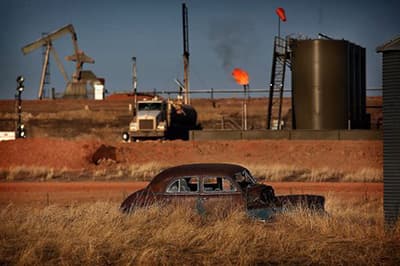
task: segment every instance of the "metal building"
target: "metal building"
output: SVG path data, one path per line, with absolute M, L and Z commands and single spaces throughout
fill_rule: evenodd
M 369 117 L 366 112 L 366 89 L 365 66 L 365 48 L 344 40 L 322 39 L 315 39 L 301 40 L 293 39 L 290 43 L 291 53 L 292 75 L 292 95 L 293 129 L 305 129 L 320 130 L 343 129 L 369 128 Z
M 399 217 L 400 213 L 400 35 L 398 37 L 378 47 L 376 51 L 383 54 L 383 62 L 382 66 L 383 74 L 383 130 L 384 152 L 384 210 L 385 220 L 387 224 L 394 224 Z

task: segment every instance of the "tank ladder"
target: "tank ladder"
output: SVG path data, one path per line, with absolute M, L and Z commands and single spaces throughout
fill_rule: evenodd
M 288 42 L 283 38 L 276 36 L 274 40 L 274 46 L 272 66 L 271 73 L 271 79 L 269 87 L 268 111 L 267 116 L 267 129 L 271 129 L 282 130 L 281 120 L 282 122 L 282 104 L 284 88 L 285 76 L 286 65 L 290 64 L 289 59 Z

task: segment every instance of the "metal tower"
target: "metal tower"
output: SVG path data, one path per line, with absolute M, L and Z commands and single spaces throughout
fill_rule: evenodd
M 273 129 L 282 130 L 281 120 L 282 122 L 282 102 L 284 89 L 285 75 L 286 65 L 290 64 L 290 55 L 288 45 L 288 41 L 278 36 L 274 40 L 274 46 L 272 66 L 271 73 L 271 78 L 269 88 L 269 99 L 268 103 L 267 124 L 267 129 Z M 276 126 L 274 126 L 274 118 L 276 122 Z

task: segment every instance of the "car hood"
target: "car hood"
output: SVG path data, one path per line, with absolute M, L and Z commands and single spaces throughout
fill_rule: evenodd
M 246 189 L 246 194 L 247 208 L 250 209 L 264 207 L 273 205 L 275 201 L 275 195 L 274 191 L 272 187 L 264 184 L 255 184 L 248 186 Z

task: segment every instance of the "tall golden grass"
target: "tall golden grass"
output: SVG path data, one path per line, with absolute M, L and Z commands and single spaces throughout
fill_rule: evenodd
M 389 233 L 385 234 L 382 210 L 382 199 L 344 200 L 330 196 L 327 200 L 327 210 L 330 214 L 322 216 L 300 209 L 293 212 L 280 215 L 267 222 L 262 222 L 248 218 L 244 212 L 234 211 L 226 216 L 201 216 L 190 207 L 154 207 L 139 210 L 130 216 L 119 213 L 117 202 L 98 202 L 94 204 L 83 204 L 66 207 L 51 205 L 44 208 L 33 208 L 9 205 L 0 211 L 0 265 L 204 265 L 252 265 L 261 264 L 308 265 L 312 264 L 335 265 L 400 265 L 400 224 Z
M 153 162 L 142 164 L 120 164 L 113 161 L 104 161 L 101 167 L 86 169 L 84 174 L 78 171 L 71 171 L 65 168 L 59 169 L 31 166 L 22 166 L 12 167 L 5 169 L 0 169 L 0 180 L 16 181 L 31 180 L 39 180 L 43 181 L 50 180 L 75 180 L 79 179 L 100 180 L 114 180 L 149 181 L 157 174 L 170 166 L 157 162 Z M 298 167 L 289 165 L 278 164 L 270 165 L 250 164 L 246 166 L 256 178 L 261 181 L 274 181 L 331 182 L 383 182 L 383 170 L 375 168 L 366 168 L 350 171 L 344 171 L 328 168 L 317 168 L 311 169 Z
M 104 160 L 101 167 L 92 167 L 91 169 L 77 170 L 73 170 L 66 168 L 61 169 L 38 166 L 15 166 L 7 168 L 0 168 L 0 181 L 39 181 L 64 180 L 68 181 L 75 180 L 97 180 L 101 181 L 104 180 L 145 181 L 149 181 L 157 174 L 168 167 L 168 166 L 156 162 L 152 162 L 144 164 L 130 164 L 132 165 L 119 164 L 111 160 Z
M 69 175 L 71 172 L 66 168 L 58 169 L 46 167 L 36 166 L 33 167 L 29 166 L 16 166 L 14 167 L 0 169 L 0 180 L 9 181 L 28 181 L 26 180 L 35 181 L 47 181 L 57 179 L 62 179 L 67 180 Z
M 134 181 L 149 181 L 156 175 L 169 166 L 167 166 L 157 162 L 149 162 L 151 163 L 139 164 L 132 164 L 128 165 L 120 164 L 116 164 L 111 167 L 103 168 L 98 169 L 94 171 L 92 176 L 94 180 L 116 180 L 120 179 Z
M 363 168 L 350 171 L 344 171 L 326 167 L 324 168 L 301 168 L 301 167 L 283 164 L 264 165 L 256 164 L 248 164 L 247 167 L 250 171 L 257 179 L 267 181 L 295 181 L 328 182 L 383 182 L 383 169 L 379 168 Z

